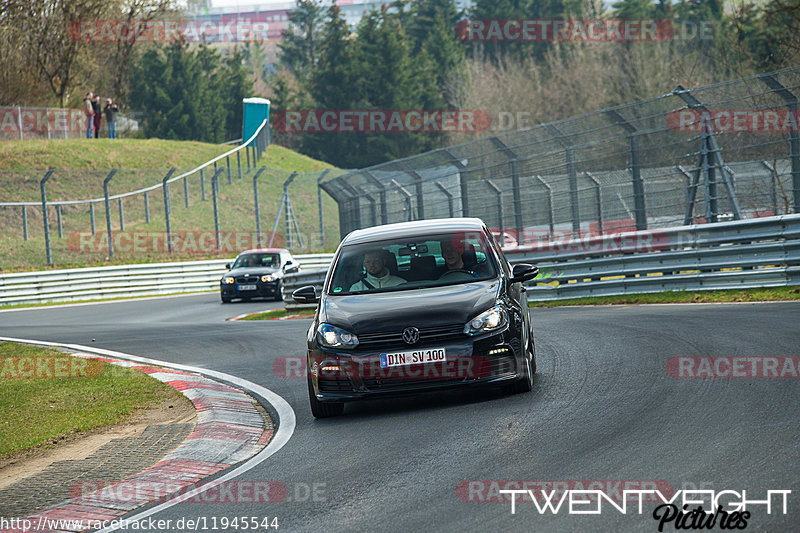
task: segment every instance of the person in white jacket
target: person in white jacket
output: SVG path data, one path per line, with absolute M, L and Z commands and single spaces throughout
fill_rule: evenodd
M 350 292 L 364 291 L 396 286 L 407 282 L 402 278 L 391 274 L 386 266 L 385 251 L 379 249 L 367 252 L 364 256 L 363 265 L 366 272 L 365 276 L 350 287 Z

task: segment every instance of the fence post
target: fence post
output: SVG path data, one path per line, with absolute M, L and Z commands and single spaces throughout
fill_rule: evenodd
M 247 172 L 251 172 L 250 155 L 250 145 L 246 145 L 244 148 L 245 154 L 246 154 Z
M 253 178 L 254 201 L 255 209 L 256 228 L 257 234 L 257 238 L 258 248 L 262 247 L 262 238 L 261 231 L 260 214 L 259 199 L 258 194 L 257 181 L 260 176 L 266 169 L 266 167 L 261 167 L 255 174 Z
M 379 194 L 381 213 L 381 224 L 388 224 L 387 202 L 386 189 L 385 185 L 372 175 L 367 169 L 362 172 L 377 186 L 379 190 Z
M 237 163 L 238 177 L 241 181 L 242 177 L 242 169 L 241 162 L 240 151 L 239 149 L 236 153 L 237 159 Z
M 522 240 L 524 226 L 522 212 L 522 205 L 518 164 L 518 156 L 515 151 L 510 148 L 497 137 L 494 136 L 489 139 L 501 150 L 511 156 L 509 163 L 511 168 L 512 188 L 514 208 L 515 227 L 517 235 L 517 242 L 521 244 Z
M 221 169 L 216 169 L 212 179 L 212 196 L 214 215 L 214 220 L 216 244 L 216 249 L 220 251 L 220 231 L 219 224 L 218 201 L 218 191 L 219 175 L 224 171 Z
M 27 208 L 28 207 L 23 205 L 22 208 L 23 233 L 23 234 L 25 242 L 29 239 L 28 229 Z
M 447 199 L 449 212 L 449 217 L 452 218 L 454 217 L 454 205 L 453 196 L 441 182 L 442 181 L 437 181 L 436 184 L 439 189 L 445 194 Z
M 113 241 L 111 224 L 110 213 L 109 190 L 109 183 L 118 170 L 113 168 L 104 180 L 103 184 L 104 194 L 104 201 L 107 233 L 108 243 L 109 257 L 113 257 L 114 250 L 113 249 Z
M 771 179 L 770 195 L 772 208 L 773 208 L 773 215 L 778 215 L 778 200 L 777 196 L 778 180 L 778 175 L 776 169 L 770 165 L 767 161 L 762 160 L 761 163 L 770 171 Z
M 544 181 L 540 175 L 536 175 L 535 178 L 546 188 L 547 192 L 547 198 L 549 230 L 549 240 L 552 241 L 554 234 L 554 216 L 552 196 L 552 190 L 550 186 Z
M 598 230 L 599 234 L 603 235 L 603 222 L 602 199 L 602 195 L 601 186 L 599 182 L 589 171 L 583 172 L 587 178 L 592 181 L 595 186 L 596 200 L 597 204 L 597 208 Z
M 227 175 L 229 184 L 232 184 L 231 168 L 230 161 L 230 156 L 226 156 Z
M 796 128 L 792 128 L 789 133 L 789 155 L 791 162 L 791 167 L 794 213 L 800 213 L 800 134 Z M 798 106 L 798 100 L 796 96 L 772 76 L 767 74 L 757 75 L 757 77 L 779 95 L 785 101 L 790 112 L 797 116 Z
M 325 169 L 318 178 L 317 181 L 318 186 L 317 190 L 318 194 L 318 208 L 319 218 L 320 240 L 320 246 L 324 248 L 324 224 L 323 217 L 322 194 L 321 183 L 325 176 L 329 173 L 330 169 Z
M 17 109 L 18 113 L 17 116 L 18 120 L 18 124 L 19 140 L 22 141 L 23 139 L 23 131 L 21 115 L 21 107 L 17 105 Z
M 450 153 L 448 149 L 444 148 L 443 151 L 455 167 L 459 169 L 459 176 L 461 192 L 460 196 L 461 202 L 461 214 L 464 218 L 469 216 L 468 191 L 467 178 L 466 174 L 467 168 L 463 163 Z M 451 215 L 452 218 L 455 215 Z
M 425 219 L 424 207 L 422 177 L 414 170 L 407 172 L 411 175 L 415 182 L 415 186 L 417 198 L 417 219 L 421 220 Z
M 407 214 L 406 215 L 406 221 L 410 221 L 414 220 L 412 210 L 412 201 L 411 203 L 412 196 L 402 185 L 393 178 L 391 180 L 392 183 L 399 191 L 404 197 L 405 201 Z
M 185 176 L 183 179 L 184 198 L 185 200 L 185 208 L 189 208 L 189 202 L 188 181 L 188 177 Z
M 628 137 L 630 154 L 630 165 L 634 202 L 634 213 L 636 228 L 638 230 L 647 230 L 647 219 L 644 188 L 641 176 L 641 167 L 639 158 L 638 135 L 638 130 L 627 121 L 614 109 L 609 109 L 604 111 L 615 123 L 626 131 Z
M 486 182 L 489 187 L 496 193 L 497 201 L 497 214 L 500 234 L 501 248 L 505 243 L 504 231 L 503 212 L 502 190 L 491 180 L 487 178 Z
M 292 230 L 291 225 L 294 214 L 291 208 L 291 205 L 289 197 L 289 186 L 298 174 L 295 170 L 284 183 L 283 186 L 284 193 L 283 194 L 285 212 L 286 234 L 286 247 L 290 249 L 293 247 L 292 234 Z M 298 234 L 298 241 L 299 237 L 299 231 Z
M 119 197 L 118 202 L 118 206 L 120 222 L 120 231 L 125 231 L 124 224 L 124 212 L 123 199 Z
M 148 193 L 146 190 L 144 193 L 144 203 L 145 209 L 146 223 L 149 224 L 150 222 L 150 215 L 149 200 Z
M 48 267 L 53 265 L 52 259 L 48 217 L 46 193 L 46 183 L 56 169 L 50 168 L 40 182 L 40 189 L 42 205 L 43 222 L 45 238 L 46 256 Z
M 167 233 L 166 237 L 168 253 L 172 254 L 172 240 L 170 214 L 171 210 L 170 207 L 169 186 L 167 182 L 172 175 L 177 169 L 173 167 L 162 180 L 162 186 L 164 202 L 166 233 Z
M 205 183 L 204 174 L 204 169 L 200 168 L 200 175 L 201 195 L 201 199 L 202 201 L 206 201 Z
M 96 233 L 95 220 L 95 212 L 94 203 L 90 203 L 90 222 L 91 230 L 93 237 Z
M 544 125 L 547 130 L 553 135 L 555 140 L 564 148 L 569 182 L 572 224 L 573 232 L 572 230 L 573 237 L 579 236 L 581 223 L 580 219 L 579 200 L 577 185 L 577 174 L 573 143 L 554 125 L 550 123 Z

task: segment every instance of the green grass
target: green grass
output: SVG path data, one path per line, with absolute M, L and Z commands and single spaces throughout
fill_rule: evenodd
M 278 309 L 249 315 L 238 320 L 256 321 L 254 320 L 267 320 L 289 316 L 294 316 L 298 315 L 307 316 L 313 316 L 315 309 L 304 309 L 288 311 L 285 309 Z
M 772 288 L 718 290 L 710 291 L 673 291 L 654 293 L 595 297 L 575 298 L 555 301 L 535 302 L 528 303 L 532 307 L 552 307 L 586 305 L 629 305 L 671 303 L 712 303 L 781 301 L 800 300 L 800 287 L 776 287 Z
M 169 399 L 179 400 L 181 395 L 172 388 L 138 371 L 120 367 L 99 361 L 83 361 L 54 350 L 8 342 L 0 344 L 0 459 L 37 447 L 52 445 L 72 434 L 118 423 L 137 409 L 154 405 Z M 66 358 L 77 361 L 76 368 L 67 370 L 64 366 L 59 377 L 58 365 L 52 366 L 56 361 L 62 362 Z M 23 376 L 32 371 L 34 377 L 20 377 L 20 370 Z M 52 377 L 46 377 L 46 368 L 50 368 Z M 30 360 L 34 366 L 20 362 Z
M 184 171 L 227 151 L 231 147 L 192 142 L 126 139 L 116 140 L 33 141 L 0 143 L 0 196 L 5 201 L 40 201 L 39 182 L 45 171 L 35 169 L 53 165 L 58 169 L 47 183 L 48 201 L 103 198 L 103 179 L 112 165 L 122 168 L 110 182 L 109 188 L 112 195 L 160 183 L 168 168 L 175 166 Z M 338 212 L 336 204 L 327 194 L 323 194 L 323 213 L 325 225 L 325 242 L 320 244 L 317 193 L 317 172 L 330 166 L 274 144 L 268 148 L 258 165 L 268 167 L 258 180 L 261 230 L 266 236 L 271 231 L 279 208 L 283 182 L 295 171 L 299 172 L 290 189 L 292 204 L 300 229 L 305 234 L 304 247 L 293 247 L 295 254 L 333 250 L 339 241 Z M 216 253 L 213 244 L 195 248 L 190 252 L 170 254 L 163 250 L 124 250 L 118 246 L 113 258 L 108 256 L 104 235 L 106 226 L 103 202 L 95 204 L 96 240 L 92 240 L 89 205 L 63 206 L 63 238 L 59 238 L 56 210 L 49 208 L 49 222 L 54 268 L 191 260 L 234 257 L 240 250 L 234 241 L 229 249 Z M 21 207 L 0 207 L 0 270 L 8 272 L 46 269 L 46 260 L 41 207 L 28 207 L 29 241 L 23 240 Z M 255 212 L 253 200 L 253 171 L 247 172 L 246 160 L 242 156 L 243 178 L 239 179 L 234 156 L 231 160 L 232 183 L 228 183 L 227 170 L 220 177 L 218 200 L 220 231 L 246 234 L 241 247 L 255 246 Z M 196 174 L 187 179 L 189 207 L 185 207 L 183 180 L 170 184 L 172 232 L 214 232 L 211 180 L 212 169 L 205 174 L 206 200 L 202 200 L 200 176 Z M 129 234 L 162 235 L 166 231 L 162 189 L 148 193 L 150 223 L 146 222 L 144 198 L 142 194 L 123 200 L 125 232 Z M 118 201 L 111 201 L 112 231 L 120 231 Z M 274 246 L 284 245 L 285 219 L 281 215 Z M 84 156 L 89 144 L 91 159 Z

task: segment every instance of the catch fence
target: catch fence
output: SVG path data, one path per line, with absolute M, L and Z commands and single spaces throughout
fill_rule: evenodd
M 479 216 L 510 247 L 604 234 L 730 220 L 739 220 L 800 212 L 800 144 L 798 140 L 797 90 L 800 85 L 800 67 L 691 89 L 678 88 L 658 97 L 445 148 L 323 179 L 320 186 L 338 202 L 341 234 L 372 225 L 422 219 L 459 216 Z

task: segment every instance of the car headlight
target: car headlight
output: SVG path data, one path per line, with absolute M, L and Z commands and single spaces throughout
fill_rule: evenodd
M 472 319 L 464 326 L 464 333 L 468 335 L 476 335 L 488 332 L 499 330 L 505 327 L 508 323 L 508 312 L 502 305 L 496 305 Z
M 233 277 L 229 277 L 227 276 L 223 278 L 222 282 L 225 284 L 233 284 L 235 280 L 234 279 Z
M 264 282 L 271 282 L 275 280 L 276 279 L 274 276 L 270 275 L 264 275 L 261 277 L 261 281 Z
M 359 341 L 356 335 L 329 324 L 323 323 L 317 328 L 318 340 L 320 344 L 327 347 L 346 348 L 353 348 L 358 345 Z

